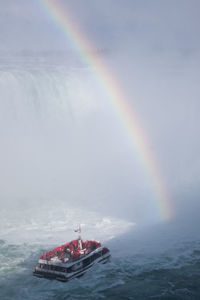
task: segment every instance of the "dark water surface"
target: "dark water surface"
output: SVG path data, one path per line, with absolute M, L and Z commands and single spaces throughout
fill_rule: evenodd
M 108 264 L 95 266 L 80 279 L 75 279 L 67 283 L 63 283 L 36 278 L 32 276 L 32 270 L 38 258 L 45 249 L 45 246 L 41 244 L 10 244 L 1 239 L 0 244 L 0 281 L 1 299 L 22 299 L 26 300 L 33 299 L 135 299 L 200 299 L 200 241 L 194 240 L 193 237 L 182 239 L 179 233 L 167 234 L 168 226 L 166 230 L 150 231 L 141 238 L 138 233 L 134 232 L 130 233 L 126 236 L 114 240 L 108 243 L 112 253 L 112 258 Z

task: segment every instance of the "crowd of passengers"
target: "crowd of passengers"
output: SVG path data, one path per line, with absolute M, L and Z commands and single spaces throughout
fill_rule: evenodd
M 56 256 L 62 260 L 64 262 L 66 257 L 68 257 L 72 259 L 76 259 L 82 257 L 80 256 L 88 254 L 90 253 L 96 249 L 100 247 L 101 247 L 101 243 L 96 241 L 89 241 L 83 242 L 81 239 L 82 249 L 79 246 L 79 242 L 80 241 L 76 240 L 71 241 L 71 242 L 56 248 L 53 250 L 49 252 L 45 253 L 41 256 L 41 259 L 45 260 L 49 260 L 54 257 Z

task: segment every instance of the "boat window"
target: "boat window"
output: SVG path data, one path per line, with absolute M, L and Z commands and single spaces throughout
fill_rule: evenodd
M 67 269 L 68 274 L 69 273 L 73 272 L 72 268 L 71 267 Z
M 89 257 L 83 260 L 83 265 L 86 266 L 90 264 L 91 262 L 91 258 Z
M 65 272 L 66 268 L 57 266 L 52 266 L 52 270 L 59 272 Z
M 48 271 L 49 267 L 47 264 L 42 264 L 41 267 L 43 269 L 47 269 Z
M 94 253 L 91 257 L 91 261 L 93 261 L 100 257 L 101 257 L 101 252 L 97 252 L 99 253 Z

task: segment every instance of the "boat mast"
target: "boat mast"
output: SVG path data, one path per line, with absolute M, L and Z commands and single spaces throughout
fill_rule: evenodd
M 79 233 L 78 240 L 78 245 L 82 251 L 82 245 L 81 232 L 81 226 L 80 223 L 77 231 Z

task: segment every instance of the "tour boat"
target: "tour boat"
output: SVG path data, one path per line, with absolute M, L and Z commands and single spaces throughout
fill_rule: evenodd
M 102 246 L 101 243 L 93 240 L 84 242 L 82 241 L 80 233 L 81 233 L 81 226 L 75 231 L 79 233 L 78 239 L 70 242 L 58 247 L 51 251 L 43 254 L 38 261 L 38 265 L 34 268 L 33 275 L 42 278 L 53 279 L 65 282 L 77 277 L 81 277 L 87 270 L 97 263 L 105 263 L 109 260 L 110 256 L 110 252 L 108 248 Z

